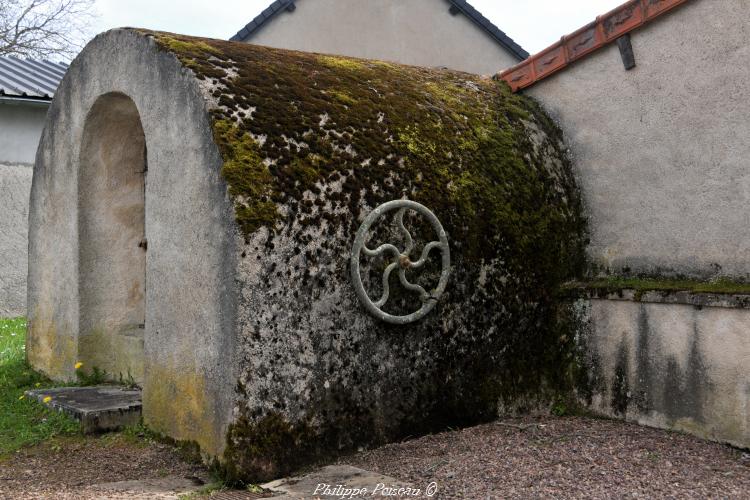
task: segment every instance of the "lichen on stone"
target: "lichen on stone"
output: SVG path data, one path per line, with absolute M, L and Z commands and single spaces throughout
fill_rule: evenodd
M 285 473 L 297 463 L 289 454 L 309 462 L 323 455 L 494 418 L 500 408 L 522 408 L 540 402 L 558 401 L 577 387 L 579 375 L 572 329 L 559 319 L 558 299 L 561 282 L 580 277 L 584 264 L 585 220 L 560 130 L 532 99 L 512 93 L 504 83 L 458 72 L 291 51 L 162 33 L 150 33 L 160 48 L 173 53 L 199 81 L 209 109 L 215 142 L 224 161 L 222 173 L 234 204 L 237 224 L 245 239 L 240 266 L 242 304 L 239 315 L 241 371 L 234 423 L 228 429 L 225 460 L 233 478 L 258 479 Z M 350 284 L 348 262 L 353 236 L 365 215 L 382 203 L 406 197 L 432 209 L 448 232 L 452 261 L 450 286 L 435 310 L 422 321 L 402 328 L 377 322 L 363 312 Z M 396 310 L 407 309 L 415 297 L 394 283 L 392 301 Z M 383 260 L 363 267 L 365 274 L 382 275 Z M 427 281 L 436 275 L 433 261 L 426 272 Z M 389 234 L 383 229 L 373 240 Z
M 535 163 L 537 154 L 529 143 L 523 120 L 539 122 L 547 131 L 556 129 L 526 97 L 512 94 L 505 84 L 462 73 L 416 68 L 348 58 L 310 54 L 168 34 L 154 34 L 157 43 L 176 54 L 200 78 L 214 79 L 221 90 L 220 106 L 213 111 L 215 136 L 225 160 L 233 165 L 224 171 L 233 196 L 246 200 L 256 199 L 259 192 L 276 204 L 289 203 L 295 208 L 302 192 L 311 184 L 298 182 L 299 166 L 317 162 L 316 172 L 320 181 L 339 176 L 347 177 L 341 202 L 355 208 L 359 202 L 359 187 L 372 185 L 393 170 L 399 174 L 400 184 L 369 198 L 368 204 L 406 196 L 439 211 L 475 216 L 473 223 L 454 238 L 470 242 L 478 252 L 486 229 L 504 233 L 521 245 L 536 245 L 546 232 L 559 230 L 561 234 L 581 231 L 574 217 L 576 197 L 570 196 L 568 214 L 549 205 L 545 175 Z M 238 210 L 238 222 L 247 233 L 265 225 L 273 228 L 278 218 L 269 216 L 269 203 L 265 201 Z M 252 117 L 237 117 L 237 111 L 254 108 Z M 235 67 L 237 74 L 232 79 L 225 75 L 224 67 Z M 265 141 L 252 146 L 248 137 L 265 136 Z M 235 168 L 240 148 L 242 169 Z M 329 117 L 324 125 L 318 125 L 322 115 Z M 363 169 L 361 161 L 370 158 L 371 162 Z M 544 231 L 527 230 L 536 224 Z M 290 147 L 291 140 L 303 147 Z
M 585 280 L 575 280 L 563 284 L 562 289 L 569 292 L 582 291 L 593 291 L 600 295 L 605 295 L 613 293 L 619 293 L 625 290 L 635 290 L 635 300 L 640 300 L 644 293 L 652 291 L 667 293 L 681 292 L 717 294 L 724 295 L 743 295 L 750 294 L 750 283 L 724 277 L 713 280 L 697 280 L 693 279 L 650 276 L 640 277 L 612 275 L 610 276 Z

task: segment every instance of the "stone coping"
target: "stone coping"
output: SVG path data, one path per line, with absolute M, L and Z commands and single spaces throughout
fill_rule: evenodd
M 573 299 L 614 300 L 621 301 L 630 301 L 648 303 L 674 304 L 691 305 L 697 307 L 712 307 L 742 309 L 750 309 L 750 294 L 695 292 L 683 290 L 638 290 L 630 288 L 622 288 L 610 287 L 606 288 L 594 287 L 583 285 L 567 288 L 563 292 L 563 297 Z

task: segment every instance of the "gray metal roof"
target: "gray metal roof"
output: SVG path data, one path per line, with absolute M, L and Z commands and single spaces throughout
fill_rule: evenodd
M 67 70 L 67 64 L 18 58 L 12 57 L 0 57 L 0 96 L 26 98 L 42 100 L 51 100 L 62 78 Z
M 529 57 L 529 53 L 524 49 L 484 16 L 465 0 L 447 0 L 451 4 L 450 12 L 454 14 L 461 13 L 465 15 L 479 27 L 489 34 L 492 38 L 521 61 Z M 232 37 L 229 41 L 244 41 L 251 35 L 259 30 L 269 21 L 279 13 L 285 10 L 290 11 L 295 10 L 295 0 L 275 0 L 272 4 Z

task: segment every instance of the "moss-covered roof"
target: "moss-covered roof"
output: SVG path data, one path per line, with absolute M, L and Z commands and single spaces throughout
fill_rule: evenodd
M 154 38 L 159 47 L 175 54 L 196 76 L 210 101 L 215 139 L 225 160 L 223 172 L 236 205 L 237 222 L 247 236 L 263 226 L 275 229 L 290 214 L 329 220 L 331 228 L 345 223 L 355 230 L 356 220 L 340 221 L 341 206 L 356 216 L 363 206 L 371 208 L 385 201 L 407 197 L 434 209 L 441 218 L 455 219 L 449 226 L 453 240 L 465 242 L 470 253 L 494 252 L 484 236 L 500 234 L 519 250 L 545 251 L 544 238 L 559 242 L 581 234 L 583 225 L 578 215 L 578 196 L 573 189 L 558 130 L 531 99 L 512 94 L 505 83 L 460 72 L 413 67 L 381 62 L 268 48 L 254 45 L 155 32 L 142 32 Z M 545 137 L 542 145 L 531 142 L 535 130 Z M 560 245 L 556 243 L 552 258 L 560 258 Z M 316 196 L 326 189 L 325 201 Z M 316 210 L 326 202 L 329 210 Z

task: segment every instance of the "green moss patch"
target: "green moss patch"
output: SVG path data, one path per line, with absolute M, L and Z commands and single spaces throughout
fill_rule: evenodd
M 575 281 L 567 283 L 563 286 L 563 290 L 595 290 L 613 293 L 624 290 L 634 290 L 638 292 L 658 291 L 663 292 L 671 292 L 684 291 L 694 293 L 733 294 L 750 294 L 750 283 L 739 282 L 727 279 L 720 279 L 712 281 L 704 281 L 677 279 L 634 278 L 613 276 L 589 281 Z
M 242 483 L 246 477 L 252 477 L 256 481 L 269 481 L 290 473 L 316 456 L 313 451 L 312 444 L 317 438 L 311 427 L 305 423 L 293 425 L 276 413 L 270 413 L 255 423 L 244 415 L 231 425 L 228 434 L 227 449 L 225 453 L 225 464 L 222 469 L 225 481 L 231 484 Z
M 560 141 L 561 133 L 532 100 L 512 93 L 504 83 L 467 74 L 340 57 L 325 56 L 163 33 L 150 33 L 161 47 L 173 53 L 200 78 L 215 83 L 218 108 L 212 111 L 215 138 L 225 161 L 224 174 L 236 203 L 236 220 L 247 236 L 263 226 L 273 230 L 283 219 L 277 207 L 285 203 L 293 215 L 314 213 L 312 205 L 301 202 L 306 190 L 318 196 L 320 187 L 333 181 L 342 182 L 341 192 L 328 193 L 327 199 L 357 215 L 361 210 L 362 196 L 370 208 L 385 201 L 406 197 L 432 208 L 467 254 L 478 260 L 495 257 L 494 245 L 487 245 L 487 237 L 502 239 L 524 265 L 530 252 L 545 258 L 537 275 L 559 279 L 580 264 L 580 243 L 584 228 L 579 198 L 565 163 L 555 174 L 543 166 L 542 152 L 534 149 L 523 121 L 535 122 L 553 141 Z M 319 218 L 340 224 L 332 212 Z M 356 230 L 357 216 L 346 222 L 352 232 Z M 562 192 L 549 188 L 553 185 L 562 186 Z

